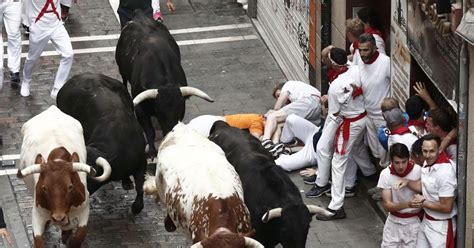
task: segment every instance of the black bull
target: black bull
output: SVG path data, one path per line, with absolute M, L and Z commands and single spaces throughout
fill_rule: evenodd
M 90 195 L 103 185 L 111 181 L 121 180 L 131 184 L 129 176 L 133 174 L 137 195 L 132 207 L 132 212 L 137 215 L 143 208 L 143 190 L 144 174 L 146 170 L 145 142 L 142 129 L 136 119 L 132 100 L 126 89 L 121 82 L 103 75 L 86 73 L 72 77 L 59 92 L 57 98 L 57 105 L 60 110 L 78 120 L 83 127 L 84 137 L 87 148 L 87 163 L 93 165 L 99 156 L 104 157 L 111 165 L 112 173 L 108 180 L 100 183 L 89 179 L 87 184 Z M 94 166 L 100 174 L 102 169 Z
M 327 211 L 319 207 L 311 205 L 305 205 L 297 188 L 283 169 L 276 165 L 271 154 L 262 147 L 260 141 L 247 132 L 230 126 L 222 121 L 217 121 L 213 125 L 209 139 L 222 148 L 226 155 L 227 160 L 234 166 L 242 182 L 245 203 L 250 212 L 252 224 L 256 231 L 256 239 L 266 247 L 273 247 L 280 242 L 284 247 L 299 248 L 305 248 L 307 236 L 312 214 L 319 213 L 327 213 Z
M 151 116 L 156 116 L 165 136 L 177 123 L 183 119 L 185 112 L 185 99 L 189 96 L 194 95 L 211 102 L 213 101 L 207 94 L 193 87 L 187 87 L 187 80 L 181 62 L 179 47 L 165 25 L 148 18 L 140 11 L 136 11 L 134 19 L 123 28 L 116 48 L 116 59 L 125 87 L 129 81 L 131 85 L 131 91 L 136 109 L 137 118 L 144 130 L 149 148 L 148 157 L 155 157 L 157 153 L 154 143 L 155 137 L 155 131 L 152 125 Z

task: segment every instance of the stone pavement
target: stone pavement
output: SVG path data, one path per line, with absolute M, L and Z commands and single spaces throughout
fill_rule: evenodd
M 245 40 L 181 46 L 182 64 L 187 76 L 189 85 L 202 89 L 215 99 L 215 103 L 209 103 L 197 98 L 192 98 L 187 103 L 185 122 L 201 114 L 226 114 L 248 112 L 262 113 L 272 106 L 271 89 L 276 82 L 284 81 L 285 77 L 253 27 L 246 27 L 215 31 L 184 33 L 174 35 L 177 41 L 199 40 L 212 38 L 235 37 L 254 37 Z M 164 230 L 164 212 L 161 206 L 152 199 L 146 199 L 144 211 L 135 217 L 129 213 L 129 208 L 134 198 L 134 191 L 124 191 L 119 184 L 113 183 L 96 192 L 92 199 L 87 240 L 83 247 L 189 247 L 190 243 L 179 233 L 169 233 Z M 0 93 L 0 134 L 3 138 L 3 145 L 0 149 L 1 155 L 19 154 L 21 145 L 20 129 L 23 123 L 55 102 L 48 96 L 59 61 L 59 56 L 45 56 L 39 61 L 34 74 L 31 97 L 25 98 L 20 97 L 18 89 L 11 88 L 6 81 L 4 88 Z M 345 207 L 348 219 L 329 222 L 321 222 L 313 219 L 308 237 L 307 247 L 376 247 L 380 245 L 383 223 L 366 200 L 364 192 L 359 189 L 358 197 L 347 199 Z M 177 11 L 172 14 L 164 13 L 165 24 L 172 30 L 235 24 L 251 24 L 250 20 L 234 0 L 175 0 Z M 32 243 L 31 214 L 32 198 L 25 188 L 22 180 L 18 180 L 15 175 L 0 176 L 0 199 L 7 215 L 6 219 L 17 247 L 30 247 Z M 66 26 L 71 37 L 119 34 L 119 25 L 107 0 L 81 0 L 80 4 L 72 6 L 70 19 Z M 120 80 L 113 52 L 76 54 L 71 75 L 87 72 L 95 72 L 102 73 Z M 98 41 L 83 41 L 73 42 L 74 49 L 115 47 L 117 39 L 106 39 Z M 48 232 L 48 247 L 60 247 L 59 232 L 52 226 Z M 289 174 L 302 192 L 309 190 L 309 186 L 303 184 L 297 173 Z M 330 199 L 325 197 L 304 200 L 308 203 L 326 206 Z M 6 246 L 0 240 L 0 247 Z

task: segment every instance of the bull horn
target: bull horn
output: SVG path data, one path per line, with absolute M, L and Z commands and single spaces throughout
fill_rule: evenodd
M 308 209 L 310 214 L 314 215 L 315 214 L 321 214 L 326 216 L 330 216 L 334 214 L 325 209 L 321 207 L 313 205 L 306 205 L 306 206 Z
M 21 179 L 22 178 L 35 173 L 40 173 L 41 171 L 41 164 L 36 164 L 29 166 L 21 170 L 19 169 L 18 168 L 17 177 Z
M 248 237 L 244 237 L 245 241 L 245 247 L 248 248 L 263 248 L 264 246 L 260 243 L 257 241 L 253 239 Z
M 134 107 L 135 106 L 136 106 L 143 101 L 149 99 L 155 99 L 158 95 L 158 89 L 148 89 L 150 90 L 146 90 L 137 95 L 133 100 Z
M 203 244 L 202 246 L 201 242 L 198 242 L 194 244 L 190 247 L 193 248 L 203 248 Z
M 110 177 L 112 170 L 110 165 L 107 160 L 101 157 L 98 157 L 96 160 L 96 164 L 101 167 L 102 167 L 103 171 L 102 175 L 98 177 L 93 177 L 94 180 L 98 182 L 102 182 L 106 180 Z
M 263 223 L 267 223 L 268 222 L 272 219 L 279 217 L 281 217 L 282 213 L 282 208 L 276 208 L 269 210 L 263 215 L 262 220 Z
M 82 163 L 73 163 L 73 171 L 78 172 L 84 172 L 88 173 L 89 176 L 94 177 L 96 174 L 97 173 L 95 169 L 92 167 L 86 164 Z
M 184 87 L 180 87 L 181 92 L 183 96 L 184 97 L 193 95 L 201 98 L 205 100 L 210 102 L 214 102 L 215 101 L 204 92 L 198 89 L 193 87 L 186 86 Z

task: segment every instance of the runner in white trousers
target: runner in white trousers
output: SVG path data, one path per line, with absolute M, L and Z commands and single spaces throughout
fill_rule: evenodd
M 49 41 L 51 41 L 54 47 L 61 57 L 60 64 L 56 75 L 51 93 L 51 97 L 55 99 L 58 92 L 67 80 L 73 61 L 73 51 L 70 38 L 61 19 L 61 15 L 59 6 L 60 0 L 26 0 L 28 17 L 28 20 L 30 24 L 29 49 L 25 63 L 23 73 L 23 79 L 20 92 L 23 97 L 30 96 L 30 85 L 32 78 L 33 68 Z
M 331 188 L 331 193 L 332 199 L 327 210 L 333 213 L 330 215 L 317 215 L 316 218 L 324 221 L 345 218 L 346 216 L 343 205 L 345 194 L 345 183 L 344 176 L 348 165 L 349 155 L 354 145 L 362 141 L 366 126 L 366 114 L 364 104 L 364 100 L 360 90 L 361 84 L 359 80 L 359 68 L 356 66 L 351 68 L 345 73 L 341 74 L 331 83 L 328 95 L 328 106 L 332 106 L 334 112 L 329 114 L 342 118 L 342 122 L 337 129 L 334 137 L 335 143 L 335 152 L 332 159 L 331 170 L 332 181 Z M 347 58 L 344 50 L 339 48 L 332 48 L 329 54 L 329 58 L 334 65 L 343 66 L 347 63 Z
M 332 77 L 333 83 L 331 83 L 329 92 L 328 93 L 328 98 L 330 98 L 328 106 L 328 115 L 325 122 L 320 140 L 322 141 L 317 144 L 315 157 L 318 165 L 318 170 L 315 185 L 311 190 L 306 193 L 307 198 L 318 197 L 325 193 L 329 194 L 330 189 L 329 180 L 331 169 L 331 161 L 333 157 L 334 149 L 334 137 L 338 128 L 342 121 L 342 117 L 334 115 L 339 112 L 340 104 L 337 99 L 338 95 L 335 89 L 339 87 L 340 81 L 351 80 L 349 75 L 346 71 L 350 68 L 346 66 L 339 66 L 332 63 L 334 62 L 326 63 L 327 66 L 333 70 Z M 358 164 L 364 176 L 370 176 L 376 173 L 375 167 L 370 161 L 367 148 L 362 141 L 354 146 L 354 150 L 349 157 L 348 168 L 345 174 L 346 185 L 348 196 L 354 196 L 353 188 L 356 184 L 357 174 L 356 176 Z M 324 55 L 330 51 L 332 47 L 327 47 L 330 49 L 324 49 L 323 51 Z
M 21 14 L 21 0 L 4 0 L 0 2 L 0 41 L 3 41 L 2 33 L 2 27 L 5 26 L 6 31 L 8 38 L 8 45 L 7 49 L 8 57 L 8 67 L 10 71 L 11 82 L 18 84 L 20 81 L 19 75 L 21 54 L 21 34 L 20 30 Z M 2 62 L 0 66 L 0 90 L 3 85 L 4 74 L 3 65 L 3 51 L 2 54 Z
M 380 105 L 383 100 L 390 95 L 390 58 L 385 55 L 377 51 L 376 43 L 373 35 L 366 33 L 359 37 L 359 50 L 363 63 L 357 64 L 360 68 L 360 79 L 362 83 L 362 87 L 364 94 L 365 107 L 367 111 L 367 131 L 366 138 L 373 155 L 380 160 L 380 165 L 383 167 L 387 167 L 389 160 L 385 150 L 378 140 L 378 129 L 386 124 L 382 116 L 382 113 Z

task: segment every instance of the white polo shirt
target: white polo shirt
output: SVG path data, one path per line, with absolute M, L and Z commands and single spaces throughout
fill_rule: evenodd
M 320 97 L 321 95 L 320 91 L 314 87 L 306 83 L 299 81 L 287 81 L 283 86 L 281 90 L 281 93 L 286 92 L 290 93 L 288 98 L 290 102 L 294 102 L 302 98 L 311 96 L 315 96 Z
M 389 151 L 392 144 L 399 143 L 404 144 L 408 149 L 410 151 L 413 144 L 417 139 L 418 141 L 418 137 L 415 135 L 409 130 L 410 132 L 402 134 L 393 134 L 391 133 L 388 137 L 388 149 Z
M 422 193 L 426 200 L 434 202 L 439 202 L 439 197 L 456 197 L 457 181 L 456 174 L 451 160 L 448 162 L 435 164 L 430 167 L 427 166 L 425 162 L 422 172 L 421 180 L 422 184 Z M 457 209 L 456 202 L 454 202 L 453 210 L 449 213 L 442 213 L 438 212 L 428 209 L 424 208 L 424 211 L 429 215 L 436 219 L 441 220 L 449 219 L 457 214 Z
M 384 189 L 390 189 L 392 196 L 392 202 L 396 203 L 407 202 L 411 201 L 414 197 L 416 193 L 407 187 L 398 190 L 391 187 L 399 182 L 402 178 L 396 175 L 390 173 L 390 168 L 388 167 L 383 169 L 380 175 L 377 187 Z M 406 179 L 415 181 L 421 179 L 421 167 L 415 164 L 411 172 L 406 176 L 402 179 Z M 390 214 L 389 217 L 393 221 L 400 224 L 410 224 L 419 222 L 419 219 L 409 218 L 399 218 Z M 418 213 L 421 209 L 412 208 L 408 208 L 398 211 L 401 213 Z

